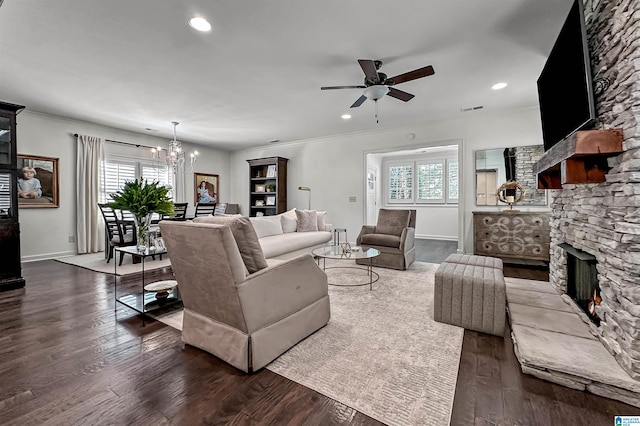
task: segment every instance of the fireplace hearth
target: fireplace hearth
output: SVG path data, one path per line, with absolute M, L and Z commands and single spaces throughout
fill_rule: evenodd
M 569 244 L 564 243 L 559 246 L 566 251 L 567 259 L 567 295 L 572 298 L 579 307 L 584 311 L 587 316 L 596 326 L 600 325 L 601 319 L 598 314 L 598 307 L 601 301 L 600 289 L 597 276 L 597 262 L 596 257 L 584 251 L 575 248 Z

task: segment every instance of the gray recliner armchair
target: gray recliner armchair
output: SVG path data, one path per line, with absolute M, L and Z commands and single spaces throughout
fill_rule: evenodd
M 356 245 L 375 248 L 380 251 L 380 255 L 372 259 L 372 264 L 376 266 L 401 270 L 407 269 L 415 260 L 415 248 L 414 244 L 415 234 L 416 210 L 400 210 L 380 209 L 376 226 L 368 225 L 363 226 L 356 240 Z M 369 260 L 364 259 L 355 261 L 359 264 L 368 265 Z
M 200 218 L 195 222 L 163 221 L 159 223 L 184 305 L 182 340 L 186 343 L 204 350 L 245 372 L 252 372 L 264 367 L 287 350 L 326 324 L 330 316 L 327 276 L 316 264 L 309 253 L 271 266 L 267 265 L 252 225 L 246 217 L 213 217 Z

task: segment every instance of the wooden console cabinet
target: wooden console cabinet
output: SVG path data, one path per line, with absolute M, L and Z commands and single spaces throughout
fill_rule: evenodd
M 16 290 L 25 286 L 25 282 L 21 275 L 20 236 L 18 213 L 17 181 L 18 177 L 17 162 L 16 116 L 25 106 L 0 102 L 0 259 L 0 291 Z
M 474 254 L 502 258 L 506 261 L 519 259 L 530 260 L 549 261 L 550 241 L 550 212 L 484 212 L 478 211 L 473 213 L 474 223 Z

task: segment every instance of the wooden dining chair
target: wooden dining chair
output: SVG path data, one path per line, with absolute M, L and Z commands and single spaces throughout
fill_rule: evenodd
M 135 222 L 123 219 L 121 219 L 116 211 L 107 204 L 98 204 L 105 223 L 105 232 L 107 233 L 109 246 L 104 249 L 108 250 L 107 263 L 113 258 L 114 250 L 115 247 L 124 247 L 137 245 L 137 241 L 135 229 Z M 119 266 L 121 265 L 125 254 L 124 252 L 120 252 Z
M 206 216 L 213 215 L 215 211 L 216 204 L 215 203 L 207 204 L 199 204 L 199 202 L 196 206 L 195 215 L 195 217 L 202 216 Z

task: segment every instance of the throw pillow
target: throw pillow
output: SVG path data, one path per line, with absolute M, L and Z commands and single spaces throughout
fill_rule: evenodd
M 317 214 L 315 210 L 296 210 L 297 222 L 297 232 L 309 232 L 318 231 L 318 225 Z
M 297 228 L 297 220 L 296 209 L 294 208 L 279 215 L 281 221 L 283 233 L 287 233 L 296 232 Z
M 258 238 L 269 236 L 278 235 L 284 234 L 283 233 L 281 222 L 279 217 L 275 216 L 266 216 L 262 217 L 251 217 L 250 220 L 254 228 Z
M 209 216 L 195 217 L 193 223 L 211 223 L 229 226 L 231 230 L 243 260 L 248 271 L 251 274 L 267 267 L 268 266 L 260 245 L 255 231 L 248 217 Z
M 317 227 L 319 231 L 325 231 L 326 225 L 326 211 L 317 211 Z

